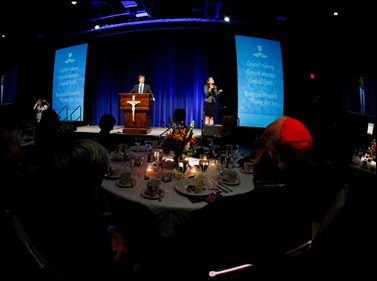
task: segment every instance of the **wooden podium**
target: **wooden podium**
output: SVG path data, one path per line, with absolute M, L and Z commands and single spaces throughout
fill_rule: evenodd
M 151 132 L 151 116 L 150 111 L 152 107 L 152 101 L 149 93 L 137 94 L 139 93 L 119 93 L 120 101 L 120 108 L 124 113 L 124 125 L 123 132 L 130 134 L 147 134 Z

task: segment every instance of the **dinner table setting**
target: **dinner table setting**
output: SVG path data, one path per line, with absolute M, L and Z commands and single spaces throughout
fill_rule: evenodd
M 176 228 L 190 218 L 191 212 L 202 208 L 218 196 L 230 196 L 247 192 L 253 190 L 252 159 L 247 158 L 233 157 L 212 157 L 208 154 L 202 154 L 198 157 L 188 157 L 176 163 L 172 154 L 164 154 L 162 150 L 148 145 L 126 147 L 122 144 L 123 153 L 119 150 L 110 153 L 112 161 L 108 171 L 102 183 L 103 188 L 118 199 L 132 202 L 149 209 L 155 216 L 157 223 L 158 230 L 162 236 L 167 237 L 174 235 Z

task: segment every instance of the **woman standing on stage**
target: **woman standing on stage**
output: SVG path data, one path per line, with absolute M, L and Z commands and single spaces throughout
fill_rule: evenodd
M 36 113 L 36 120 L 39 124 L 41 119 L 42 113 L 43 111 L 48 109 L 50 108 L 50 104 L 44 99 L 39 99 L 36 103 L 33 108 Z
M 204 124 L 213 125 L 214 123 L 214 119 L 216 107 L 216 99 L 222 91 L 223 90 L 218 90 L 213 77 L 208 77 L 207 80 L 206 84 L 204 86 L 204 91 L 205 97 L 203 111 L 204 109 Z

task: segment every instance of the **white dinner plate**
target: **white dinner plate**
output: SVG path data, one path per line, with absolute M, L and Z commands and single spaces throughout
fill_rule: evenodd
M 178 193 L 185 195 L 192 196 L 206 196 L 211 194 L 215 191 L 212 190 L 213 185 L 208 179 L 192 178 L 187 178 L 181 180 L 176 184 L 175 189 Z M 195 186 L 201 180 L 203 180 L 204 185 L 204 189 L 202 192 L 198 193 L 194 191 L 193 186 Z
M 112 152 L 111 151 L 110 157 L 111 155 L 111 160 L 118 161 L 122 161 L 123 159 L 123 157 L 118 153 L 120 152 L 114 152 L 116 151 Z
M 126 187 L 126 188 L 135 186 L 136 184 L 136 179 L 133 178 L 130 182 L 124 183 L 122 183 L 121 178 L 117 180 L 116 181 L 116 185 L 119 187 Z
M 203 146 L 195 146 L 194 149 L 201 153 L 208 154 L 210 153 L 210 151 L 209 147 Z
M 235 186 L 240 184 L 240 180 L 238 177 L 235 182 L 229 182 L 225 176 L 219 176 L 221 175 L 217 176 L 216 175 L 215 180 L 216 180 L 221 183 L 227 185 L 231 186 Z
M 159 199 L 164 197 L 165 196 L 165 192 L 164 190 L 160 188 L 158 193 L 155 195 L 154 196 L 150 194 L 147 188 L 145 188 L 140 192 L 142 193 L 140 193 L 142 197 L 149 199 Z
M 118 179 L 122 176 L 121 173 L 122 173 L 121 169 L 111 169 L 113 170 L 109 171 L 105 174 L 105 178 L 108 179 Z
M 246 171 L 242 168 L 240 168 L 240 172 L 247 174 L 252 174 L 253 173 L 252 169 L 251 171 Z
M 131 151 L 140 152 L 147 152 L 153 148 L 150 146 L 146 147 L 148 146 L 131 146 L 130 149 Z

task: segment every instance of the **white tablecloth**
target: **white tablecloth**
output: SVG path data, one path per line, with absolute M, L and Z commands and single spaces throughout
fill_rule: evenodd
M 166 238 L 174 234 L 176 227 L 188 219 L 191 211 L 197 210 L 208 204 L 204 201 L 194 203 L 185 196 L 177 192 L 174 188 L 180 180 L 173 177 L 172 182 L 161 182 L 161 188 L 165 193 L 161 201 L 157 199 L 149 199 L 141 196 L 142 190 L 146 188 L 147 180 L 143 177 L 147 173 L 146 169 L 150 163 L 144 162 L 140 168 L 138 176 L 135 169 L 132 176 L 136 179 L 136 185 L 128 188 L 118 187 L 115 179 L 104 179 L 102 184 L 105 190 L 123 199 L 139 203 L 151 210 L 155 214 L 160 234 Z M 234 169 L 239 172 L 240 180 L 240 184 L 232 186 L 226 186 L 233 192 L 220 192 L 224 196 L 231 196 L 237 194 L 244 193 L 253 189 L 252 174 L 241 173 L 239 168 Z M 205 174 L 209 178 L 215 182 L 214 178 L 219 174 L 216 166 L 213 162 L 209 167 Z M 116 168 L 124 169 L 130 163 L 124 162 L 113 161 L 112 166 Z M 189 158 L 190 166 L 198 165 L 198 159 L 193 158 Z M 169 173 L 174 173 L 174 170 L 168 170 Z M 194 168 L 194 173 L 199 171 Z M 190 175 L 189 169 L 186 174 Z M 152 177 L 157 177 L 155 173 Z M 166 172 L 165 168 L 163 171 Z

